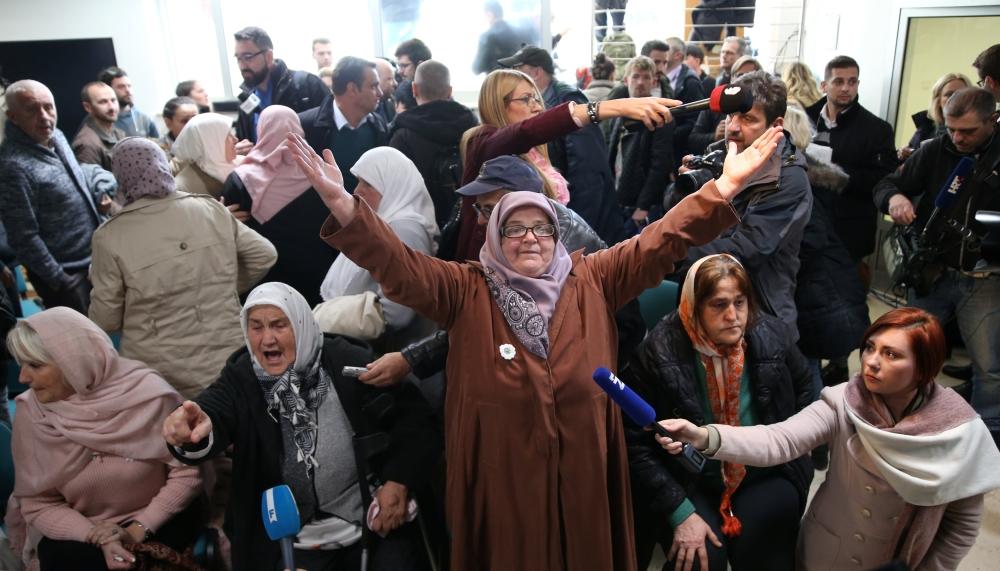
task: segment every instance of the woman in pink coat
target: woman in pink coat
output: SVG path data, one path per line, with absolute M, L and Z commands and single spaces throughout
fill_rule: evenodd
M 984 492 L 1000 487 L 1000 454 L 981 418 L 956 392 L 933 382 L 945 359 L 944 335 L 937 320 L 918 308 L 900 308 L 883 315 L 866 331 L 861 344 L 862 371 L 847 383 L 825 389 L 821 399 L 782 423 L 741 428 L 714 424 L 699 428 L 684 419 L 660 421 L 680 441 L 689 442 L 713 458 L 757 466 L 769 466 L 789 461 L 826 442 L 831 448 L 830 470 L 803 519 L 798 545 L 798 567 L 810 570 L 843 569 L 872 569 L 897 559 L 913 570 L 955 569 L 974 544 L 981 522 Z M 656 438 L 671 453 L 679 452 L 681 444 L 669 438 Z

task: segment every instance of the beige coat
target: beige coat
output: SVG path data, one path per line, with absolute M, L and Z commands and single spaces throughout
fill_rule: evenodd
M 175 177 L 175 182 L 178 190 L 193 194 L 207 194 L 217 199 L 221 196 L 223 187 L 225 181 L 218 181 L 203 170 L 194 162 L 175 161 L 173 167 L 177 169 Z
M 722 444 L 713 457 L 758 466 L 767 466 L 783 463 L 807 453 L 819 443 L 829 442 L 831 455 L 829 471 L 803 518 L 798 545 L 798 568 L 809 570 L 836 570 L 873 569 L 888 562 L 887 553 L 900 517 L 904 513 L 905 503 L 880 474 L 860 440 L 845 410 L 844 394 L 847 383 L 823 390 L 821 399 L 786 421 L 770 425 L 739 428 L 721 425 L 711 425 L 719 430 Z M 974 544 L 980 524 L 983 507 L 983 494 L 977 494 L 946 505 L 942 519 L 932 542 L 916 571 L 955 569 Z
M 278 258 L 270 242 L 235 219 L 225 207 L 209 196 L 180 192 L 165 198 L 142 198 L 129 205 L 97 229 L 92 237 L 92 297 L 88 316 L 106 331 L 122 331 L 121 355 L 143 361 L 156 370 L 186 398 L 191 398 L 217 379 L 228 356 L 244 344 L 239 317 L 241 307 L 238 295 L 261 279 Z

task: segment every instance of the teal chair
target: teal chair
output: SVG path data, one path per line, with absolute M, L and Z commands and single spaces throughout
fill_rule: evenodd
M 665 316 L 676 309 L 678 304 L 678 295 L 679 285 L 675 282 L 668 280 L 664 280 L 657 286 L 646 290 L 639 295 L 640 313 L 649 331 Z

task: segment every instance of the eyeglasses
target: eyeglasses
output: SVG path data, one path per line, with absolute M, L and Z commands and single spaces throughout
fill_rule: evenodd
M 235 54 L 234 56 L 237 61 L 240 61 L 245 63 L 250 61 L 259 55 L 263 54 L 265 52 L 269 49 L 264 49 L 254 53 L 240 54 Z
M 494 210 L 495 205 L 484 205 L 477 203 L 473 203 L 472 208 L 485 219 L 489 219 L 493 210 Z
M 521 225 L 504 226 L 501 230 L 501 234 L 507 238 L 520 238 L 525 237 L 529 229 L 536 238 L 545 237 L 550 237 L 554 235 L 556 228 L 554 224 L 540 224 L 532 227 L 528 227 Z
M 530 94 L 522 97 L 509 99 L 509 102 L 520 102 L 526 106 L 530 106 L 532 102 L 540 106 L 542 105 L 542 101 L 540 97 L 534 94 Z

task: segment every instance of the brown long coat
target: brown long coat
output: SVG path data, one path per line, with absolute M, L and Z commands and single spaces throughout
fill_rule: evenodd
M 452 566 L 458 570 L 635 570 L 635 560 L 627 460 L 620 413 L 591 378 L 595 368 L 616 362 L 616 331 L 612 313 L 643 290 L 656 285 L 691 244 L 704 244 L 738 219 L 712 184 L 686 199 L 637 237 L 588 256 L 573 253 L 573 268 L 563 288 L 549 325 L 550 355 L 546 361 L 528 352 L 517 340 L 491 296 L 479 264 L 446 262 L 410 251 L 359 201 L 356 217 L 343 229 L 330 216 L 320 234 L 329 244 L 372 273 L 389 299 L 410 307 L 448 330 L 451 342 L 447 368 L 448 387 L 445 406 L 447 474 L 446 512 L 451 535 Z M 501 357 L 499 347 L 511 344 L 517 353 L 510 361 Z

